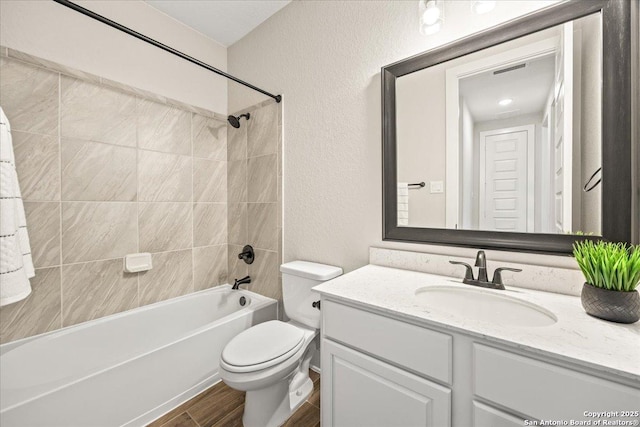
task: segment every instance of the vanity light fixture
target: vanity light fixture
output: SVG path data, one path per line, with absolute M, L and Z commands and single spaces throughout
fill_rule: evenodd
M 501 100 L 497 103 L 501 106 L 506 106 L 510 105 L 513 101 L 511 98 L 506 98 Z
M 419 0 L 420 33 L 426 35 L 430 35 L 439 31 L 442 27 L 444 20 L 444 0 Z
M 477 14 L 484 14 L 489 12 L 493 10 L 496 5 L 496 1 L 492 0 L 474 0 L 471 6 L 472 11 Z

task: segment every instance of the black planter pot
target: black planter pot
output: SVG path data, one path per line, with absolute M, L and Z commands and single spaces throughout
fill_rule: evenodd
M 589 315 L 602 319 L 614 322 L 628 324 L 636 322 L 640 319 L 640 295 L 637 291 L 625 292 L 609 290 L 595 287 L 585 282 L 582 290 L 581 297 L 582 306 Z

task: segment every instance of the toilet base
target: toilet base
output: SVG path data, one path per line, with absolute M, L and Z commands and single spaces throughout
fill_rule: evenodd
M 246 392 L 244 413 L 242 418 L 244 427 L 278 427 L 285 423 L 290 416 L 303 404 L 310 395 L 313 390 L 313 383 L 308 376 L 297 389 L 290 389 L 290 384 L 293 385 L 295 378 L 291 382 L 286 380 L 263 389 Z M 300 375 L 299 371 L 296 376 Z
M 222 380 L 232 388 L 246 392 L 243 419 L 243 427 L 278 427 L 285 423 L 295 410 L 302 406 L 313 390 L 313 383 L 309 376 L 309 367 L 312 356 L 317 349 L 317 330 L 310 329 L 301 325 L 296 325 L 305 331 L 305 343 L 298 353 L 277 366 L 254 372 L 245 373 L 226 370 L 224 360 L 220 361 L 220 371 Z

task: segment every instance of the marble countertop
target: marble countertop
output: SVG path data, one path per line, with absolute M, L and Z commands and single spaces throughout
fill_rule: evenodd
M 426 286 L 443 285 L 466 287 L 459 278 L 455 278 L 373 265 L 368 265 L 315 287 L 314 290 L 331 299 L 358 304 L 392 316 L 420 322 L 426 326 L 430 325 L 474 336 L 515 348 L 615 374 L 636 381 L 640 381 L 640 322 L 630 325 L 616 324 L 591 317 L 584 312 L 579 297 L 507 286 L 506 291 L 486 290 L 542 306 L 557 318 L 557 322 L 549 326 L 533 327 L 520 327 L 507 324 L 477 320 L 447 313 L 443 310 L 431 311 L 415 297 L 415 291 Z

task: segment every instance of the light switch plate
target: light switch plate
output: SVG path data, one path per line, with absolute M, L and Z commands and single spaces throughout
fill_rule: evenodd
M 443 181 L 430 181 L 430 193 L 435 194 L 444 192 L 444 186 Z

